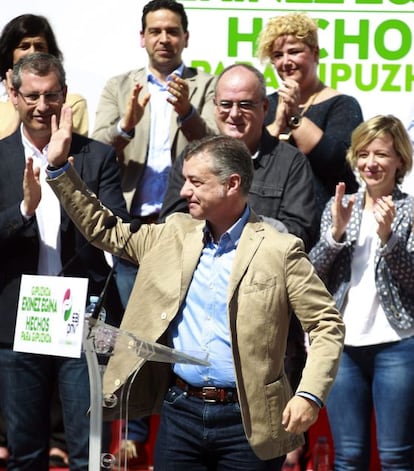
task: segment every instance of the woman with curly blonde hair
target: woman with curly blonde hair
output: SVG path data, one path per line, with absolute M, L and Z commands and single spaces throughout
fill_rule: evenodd
M 270 19 L 260 35 L 258 54 L 262 62 L 269 61 L 273 64 L 280 79 L 280 88 L 269 96 L 270 108 L 265 122 L 271 134 L 287 140 L 298 148 L 308 157 L 314 173 L 318 208 L 321 213 L 328 198 L 333 195 L 337 181 L 345 181 L 349 192 L 356 192 L 357 186 L 355 178 L 345 158 L 352 131 L 363 120 L 361 108 L 353 97 L 342 94 L 323 83 L 318 77 L 319 51 L 317 22 L 306 14 L 296 12 Z

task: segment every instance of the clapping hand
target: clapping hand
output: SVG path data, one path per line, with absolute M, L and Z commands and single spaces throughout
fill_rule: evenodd
M 33 158 L 29 157 L 26 161 L 23 180 L 23 208 L 25 215 L 29 216 L 29 217 L 33 216 L 40 202 L 41 198 L 40 170 L 40 167 L 33 167 Z
M 343 199 L 345 192 L 345 183 L 339 182 L 336 186 L 335 195 L 334 200 L 331 207 L 332 215 L 332 228 L 331 226 L 332 235 L 335 241 L 339 242 L 346 230 L 346 228 L 350 220 L 351 214 L 355 199 L 354 195 L 350 196 L 347 204 L 345 206 L 343 203 Z
M 146 107 L 150 99 L 150 93 L 145 94 L 141 101 L 139 100 L 141 91 L 142 91 L 143 87 L 141 84 L 137 83 L 134 88 L 130 97 L 127 102 L 125 114 L 122 119 L 120 124 L 122 129 L 126 132 L 132 131 L 142 118 Z
M 385 245 L 389 239 L 392 231 L 391 226 L 396 214 L 396 210 L 391 196 L 382 196 L 384 197 L 377 198 L 374 205 L 374 216 L 378 224 L 377 233 L 381 241 L 382 245 Z
M 174 108 L 175 112 L 182 118 L 188 116 L 191 111 L 191 104 L 189 98 L 189 87 L 187 81 L 178 76 L 173 74 L 171 76 L 171 80 L 168 81 L 167 88 L 168 92 L 172 95 L 167 100 Z
M 283 108 L 285 115 L 285 119 L 288 120 L 291 116 L 299 114 L 299 105 L 301 101 L 301 94 L 299 84 L 294 79 L 286 78 L 282 83 L 278 90 L 278 94 L 280 98 L 280 102 L 283 104 Z

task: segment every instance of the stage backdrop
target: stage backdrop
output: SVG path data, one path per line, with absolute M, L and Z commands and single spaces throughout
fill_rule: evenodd
M 185 64 L 195 66 L 214 74 L 218 73 L 226 66 L 235 62 L 249 62 L 261 69 L 265 74 L 269 92 L 278 87 L 278 78 L 270 65 L 260 64 L 256 57 L 257 35 L 269 18 L 292 11 L 305 11 L 318 20 L 320 27 L 319 36 L 321 49 L 320 76 L 325 83 L 357 98 L 362 106 L 365 119 L 377 114 L 393 113 L 407 125 L 414 115 L 414 0 L 182 0 L 188 14 L 190 36 L 189 45 L 184 54 Z M 145 0 L 74 0 L 67 2 L 52 0 L 21 0 L 2 4 L 0 20 L 0 29 L 13 17 L 25 13 L 44 14 L 51 22 L 63 53 L 70 91 L 79 93 L 87 98 L 90 115 L 90 125 L 93 129 L 95 111 L 102 88 L 109 77 L 146 64 L 146 51 L 140 48 L 139 37 L 141 15 Z

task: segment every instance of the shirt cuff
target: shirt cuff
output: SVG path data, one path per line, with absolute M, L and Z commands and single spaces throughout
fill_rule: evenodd
M 329 245 L 329 246 L 333 247 L 340 248 L 344 247 L 346 244 L 345 242 L 338 242 L 334 239 L 332 235 L 331 228 L 330 228 L 326 231 L 325 236 L 325 238 Z
M 24 210 L 24 202 L 23 200 L 20 204 L 20 211 L 23 218 L 25 222 L 30 221 L 33 216 L 33 215 L 31 216 L 27 215 Z
M 69 161 L 67 161 L 64 165 L 58 168 L 56 168 L 48 166 L 46 168 L 46 173 L 48 178 L 50 179 L 54 179 L 67 172 L 71 165 Z
M 196 110 L 195 109 L 193 105 L 191 105 L 190 111 L 186 116 L 182 117 L 178 116 L 177 119 L 178 124 L 180 125 L 182 124 L 193 116 Z
M 121 127 L 121 120 L 119 120 L 117 124 L 117 131 L 118 135 L 122 137 L 127 140 L 131 140 L 134 138 L 135 134 L 135 128 L 128 132 L 124 131 Z
M 302 391 L 299 391 L 294 395 L 306 398 L 311 400 L 317 404 L 319 408 L 323 408 L 324 406 L 323 402 L 316 396 L 310 393 Z

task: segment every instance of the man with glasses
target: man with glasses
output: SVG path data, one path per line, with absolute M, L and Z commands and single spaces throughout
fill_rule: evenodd
M 109 271 L 103 252 L 91 246 L 84 246 L 85 240 L 61 208 L 58 200 L 45 181 L 45 170 L 52 127 L 51 122 L 54 115 L 59 118 L 66 96 L 65 72 L 60 61 L 50 54 L 34 53 L 20 59 L 13 70 L 11 99 L 18 112 L 21 124 L 13 134 L 0 141 L 0 325 L 0 404 L 7 421 L 8 442 L 10 453 L 7 470 L 16 471 L 49 471 L 49 420 L 52 389 L 57 382 L 61 399 L 71 470 L 88 471 L 89 411 L 90 403 L 88 373 L 85 358 L 70 358 L 14 352 L 13 345 L 21 274 L 57 275 L 68 261 L 73 260 L 64 270 L 64 275 L 89 278 L 89 293 L 96 294 L 101 292 Z M 74 159 L 73 165 L 90 187 L 119 217 L 128 218 L 122 193 L 115 151 L 109 146 L 74 133 L 70 152 Z M 119 322 L 112 315 L 118 315 L 122 308 L 115 284 L 111 283 L 107 299 L 107 323 Z M 35 193 L 23 182 L 33 164 L 34 175 L 40 186 Z M 77 259 L 71 258 L 77 253 Z
M 215 87 L 215 120 L 220 133 L 242 140 L 246 145 L 251 153 L 254 165 L 254 175 L 249 194 L 249 202 L 256 213 L 264 217 L 282 232 L 289 232 L 301 238 L 309 250 L 314 242 L 318 228 L 316 218 L 311 168 L 305 156 L 294 147 L 271 136 L 263 125 L 268 108 L 264 78 L 258 70 L 248 64 L 236 64 L 228 67 L 219 75 Z M 161 219 L 176 211 L 188 212 L 187 202 L 179 196 L 183 181 L 182 170 L 183 158 L 182 154 L 176 161 L 170 173 L 168 186 L 161 213 Z

